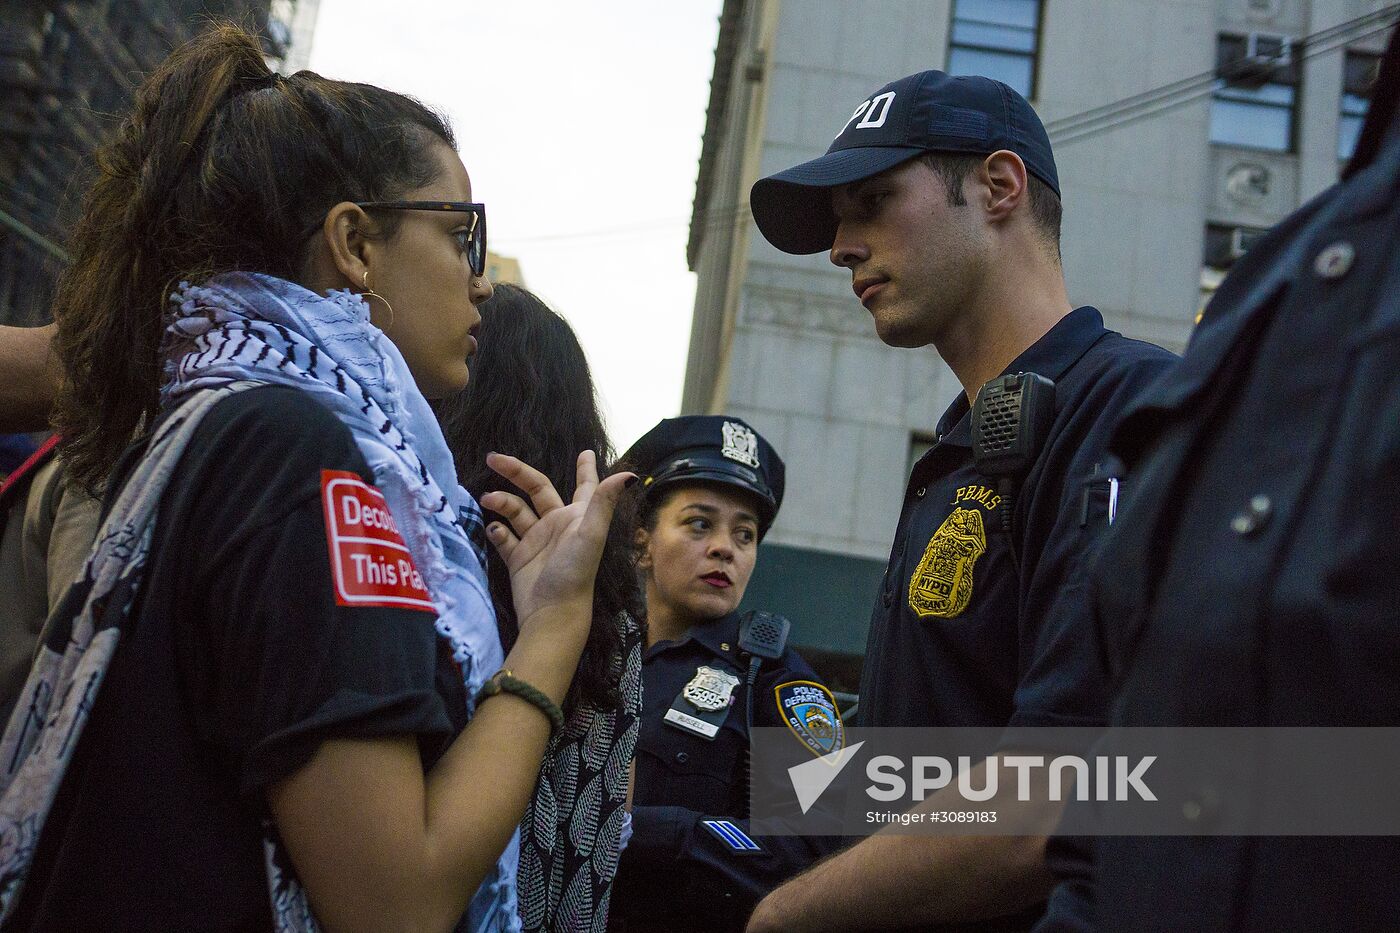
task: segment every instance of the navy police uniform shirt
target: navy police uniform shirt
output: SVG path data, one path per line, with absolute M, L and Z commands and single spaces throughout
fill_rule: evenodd
M 643 655 L 643 708 L 637 749 L 633 810 L 634 834 L 622 855 L 611 903 L 612 928 L 634 933 L 644 930 L 739 930 L 761 896 L 833 848 L 832 839 L 795 836 L 752 837 L 748 833 L 748 738 L 746 718 L 748 656 L 738 649 L 740 614 L 734 613 L 712 623 L 691 628 L 680 641 L 655 643 Z M 817 675 L 795 650 L 787 648 L 778 660 L 764 660 L 752 691 L 754 727 L 783 726 L 785 719 L 777 700 L 778 689 L 791 684 L 821 687 Z M 695 713 L 686 701 L 676 702 L 691 683 L 733 698 L 713 740 L 665 721 L 673 705 Z M 714 673 L 698 679 L 702 667 Z
M 1085 306 L 1070 313 L 1005 369 L 1005 373 L 1035 372 L 1055 382 L 1055 415 L 1049 436 L 1011 503 L 1003 498 L 996 480 L 979 475 L 973 459 L 969 403 L 961 393 L 937 425 L 938 441 L 916 464 L 909 482 L 889 563 L 873 613 L 861 683 L 859 717 L 862 726 L 998 727 L 1100 724 L 1107 712 L 1101 681 L 1082 675 L 1089 663 L 1073 623 L 1085 613 L 1081 560 L 1093 537 L 1105 524 L 1108 495 L 1086 483 L 1101 460 L 1110 427 L 1124 405 L 1177 360 L 1161 348 L 1107 330 L 1098 311 Z M 1016 573 L 1003 524 L 1007 509 L 1014 509 L 1013 527 L 1021 573 Z
M 1091 574 L 1095 631 L 1117 690 L 1111 722 L 1124 726 L 1396 727 L 1400 721 L 1400 354 L 1400 39 L 1395 39 L 1375 96 L 1371 115 L 1346 181 L 1319 196 L 1263 239 L 1222 284 L 1193 337 L 1179 370 L 1132 406 L 1111 444 L 1135 482 Z M 1400 914 L 1400 839 L 1389 837 L 1175 837 L 1099 837 L 1091 870 L 1083 840 L 1052 840 L 1052 863 L 1061 879 L 1047 929 L 1240 931 L 1394 929 Z M 1204 829 L 1243 804 L 1225 786 L 1208 795 L 1193 818 Z M 1247 783 L 1264 787 L 1269 776 L 1258 767 Z

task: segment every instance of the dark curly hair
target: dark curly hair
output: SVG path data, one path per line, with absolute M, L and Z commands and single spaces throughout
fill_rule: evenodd
M 603 477 L 612 470 L 613 451 L 598 409 L 593 382 L 585 355 L 568 323 L 530 291 L 502 283 L 481 307 L 480 352 L 472 359 L 469 386 L 458 394 L 433 403 L 453 453 L 460 483 L 478 498 L 490 490 L 523 493 L 486 466 L 486 453 L 493 451 L 516 456 L 543 472 L 567 502 L 576 490 L 576 457 L 581 450 L 594 450 Z M 620 708 L 619 679 L 623 664 L 618 614 L 627 612 L 640 622 L 645 613 L 634 569 L 627 520 L 619 518 L 613 524 L 595 580 L 592 628 L 565 706 L 571 710 L 581 701 L 606 709 Z M 512 646 L 518 633 L 508 574 L 501 558 L 491 549 L 488 558 L 488 577 L 504 644 Z
M 260 272 L 296 280 L 310 242 L 303 232 L 340 201 L 386 199 L 431 181 L 438 173 L 430 148 L 435 141 L 455 144 L 445 120 L 413 99 L 374 86 L 330 80 L 305 70 L 285 79 L 269 70 L 257 37 L 233 24 L 218 24 L 173 52 L 142 84 L 115 138 L 96 152 L 93 180 L 69 243 L 73 260 L 59 279 L 54 304 L 56 347 L 65 374 L 54 421 L 63 435 L 72 474 L 90 490 L 100 489 L 124 447 L 157 413 L 168 296 L 180 279 L 198 280 L 229 269 Z M 393 235 L 392 215 L 383 232 Z

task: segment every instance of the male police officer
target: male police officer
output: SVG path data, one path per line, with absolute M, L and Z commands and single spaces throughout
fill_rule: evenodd
M 934 347 L 964 387 L 937 425 L 937 443 L 913 469 L 885 578 L 873 614 L 861 687 L 861 726 L 1018 726 L 1099 724 L 1105 714 L 1101 684 L 1085 682 L 1072 622 L 1083 613 L 1080 560 L 1103 515 L 1085 515 L 1085 481 L 1100 460 L 1107 431 L 1126 401 L 1172 363 L 1170 353 L 1105 330 L 1098 310 L 1069 305 L 1059 259 L 1060 190 L 1049 140 L 1034 110 L 1016 91 L 991 79 L 927 71 L 890 83 L 860 103 L 824 156 L 755 183 L 750 197 L 755 221 L 770 243 L 791 254 L 830 250 L 830 261 L 850 271 L 854 290 L 884 343 L 901 347 Z M 1044 804 L 1028 836 L 968 837 L 874 836 L 774 891 L 756 910 L 750 929 L 848 929 L 998 918 L 997 928 L 1024 928 L 1034 921 L 1048 884 L 1042 860 L 1044 839 L 1059 805 Z M 974 462 L 970 408 L 983 384 L 1003 374 L 1034 373 L 1054 383 L 1054 415 L 1034 461 L 1006 495 Z
M 1120 691 L 1113 705 L 1115 726 L 1400 726 L 1400 573 L 1400 200 L 1400 37 L 1392 36 L 1357 148 L 1341 182 L 1281 223 L 1232 271 L 1207 309 L 1179 368 L 1132 404 L 1110 443 L 1135 483 L 1090 575 L 1098 632 Z M 1092 873 L 1077 855 L 1087 840 L 1056 840 L 1057 870 L 1065 878 L 1052 899 L 1056 930 L 1394 930 L 1400 917 L 1400 838 L 1198 836 L 1097 837 Z M 1240 784 L 1210 788 L 1191 801 L 1183 830 L 1205 833 L 1250 811 L 1248 791 L 1271 786 L 1257 763 Z
M 661 421 L 622 458 L 641 477 L 637 564 L 644 583 L 648 617 L 647 647 L 643 659 L 643 707 L 637 746 L 633 817 L 634 833 L 623 855 L 611 904 L 615 929 L 669 931 L 739 929 L 761 895 L 832 848 L 828 840 L 795 836 L 751 837 L 748 832 L 749 726 L 785 726 L 815 758 L 841 749 L 844 729 L 834 698 L 803 659 L 786 644 L 787 621 L 764 613 L 736 612 L 757 558 L 758 543 L 776 516 L 784 491 L 784 464 L 769 443 L 741 419 L 728 416 L 689 416 Z

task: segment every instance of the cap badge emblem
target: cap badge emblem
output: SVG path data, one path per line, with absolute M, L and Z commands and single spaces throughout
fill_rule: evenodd
M 758 455 L 758 440 L 754 432 L 743 424 L 727 421 L 722 424 L 723 443 L 721 454 L 725 457 L 755 468 L 760 466 Z

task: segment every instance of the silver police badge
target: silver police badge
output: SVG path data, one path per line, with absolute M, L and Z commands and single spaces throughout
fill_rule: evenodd
M 758 457 L 758 440 L 753 431 L 743 424 L 726 421 L 721 426 L 723 438 L 721 453 L 724 457 L 737 461 L 753 468 L 758 468 L 760 464 Z
M 727 708 L 730 704 L 732 693 L 739 683 L 739 678 L 733 674 L 701 665 L 692 680 L 683 688 L 682 696 L 698 710 L 706 712 L 716 712 Z

